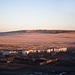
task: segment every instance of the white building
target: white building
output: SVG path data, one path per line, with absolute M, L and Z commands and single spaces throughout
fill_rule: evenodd
M 9 54 L 17 54 L 19 52 L 17 51 L 9 51 Z
M 48 49 L 47 52 L 49 53 L 54 51 L 54 49 L 52 48 L 50 49 Z
M 59 51 L 63 51 L 66 52 L 67 50 L 66 46 L 65 48 L 59 48 Z
M 2 54 L 5 55 L 9 55 L 9 51 L 2 51 Z
M 54 48 L 54 52 L 59 52 L 60 50 L 58 48 Z
M 29 54 L 29 51 L 22 51 L 22 54 L 25 55 Z
M 52 51 L 49 49 L 48 48 L 47 53 L 50 53 Z
M 40 51 L 42 50 L 37 50 L 38 53 L 42 52 Z

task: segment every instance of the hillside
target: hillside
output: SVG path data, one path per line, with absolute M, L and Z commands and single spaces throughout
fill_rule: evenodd
M 42 49 L 40 50 L 45 49 L 47 49 L 51 47 L 75 47 L 75 31 L 71 31 L 57 30 L 22 30 L 20 31 L 5 32 L 1 32 L 0 35 L 0 48 L 9 49 L 7 48 L 12 49 L 17 49 L 18 48 L 26 50 L 31 49 Z
M 70 33 L 75 32 L 75 30 L 20 30 L 18 31 L 14 31 L 4 32 L 0 32 L 0 36 L 1 35 L 13 34 L 24 33 L 47 33 L 51 34 L 64 33 Z

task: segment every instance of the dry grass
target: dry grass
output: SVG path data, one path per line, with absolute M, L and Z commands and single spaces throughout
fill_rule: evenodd
M 19 34 L 14 34 L 10 35 L 0 36 L 0 44 L 4 44 L 8 45 L 6 44 L 17 46 L 21 48 L 34 49 L 32 48 L 37 49 L 43 49 L 44 48 L 45 49 L 49 47 L 75 47 L 75 33 L 65 33 L 53 34 L 39 33 L 23 33 Z

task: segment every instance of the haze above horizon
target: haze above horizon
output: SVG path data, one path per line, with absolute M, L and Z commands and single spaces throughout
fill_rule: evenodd
M 44 29 L 53 30 L 51 29 L 56 30 L 75 30 L 75 0 L 0 0 L 0 32 L 10 31 L 21 30 L 29 30 Z

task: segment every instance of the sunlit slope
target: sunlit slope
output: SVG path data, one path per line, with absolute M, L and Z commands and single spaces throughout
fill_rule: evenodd
M 0 46 L 7 45 L 12 45 L 20 48 L 29 49 L 46 49 L 50 47 L 75 47 L 75 33 L 73 32 L 69 33 L 63 33 L 55 34 L 41 33 L 21 33 L 6 35 L 0 35 Z

